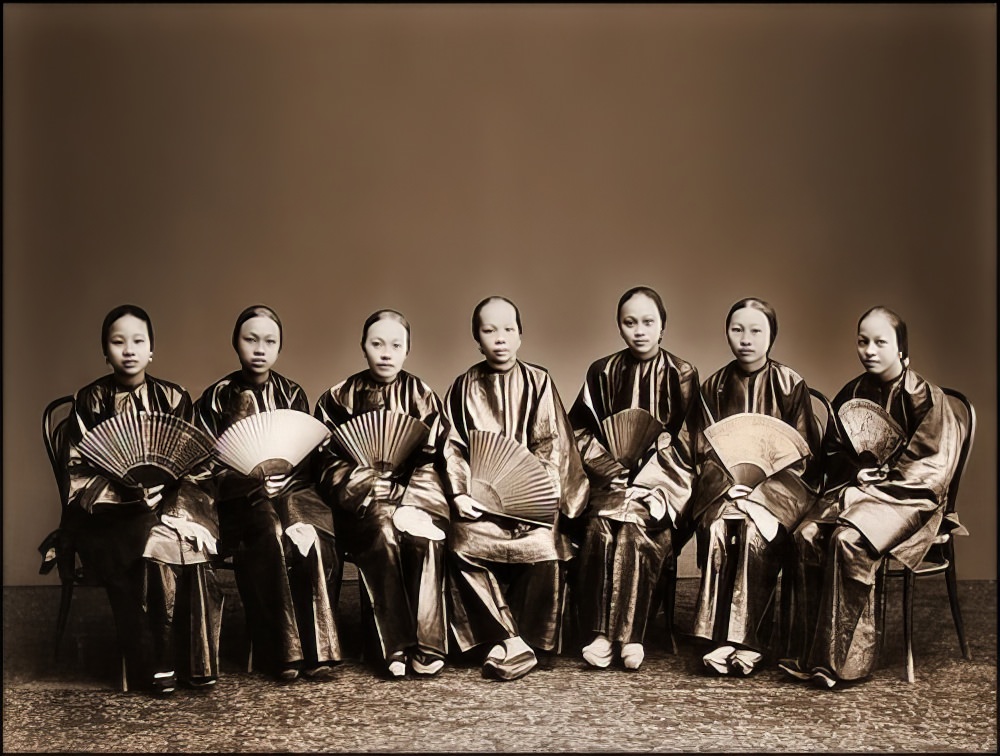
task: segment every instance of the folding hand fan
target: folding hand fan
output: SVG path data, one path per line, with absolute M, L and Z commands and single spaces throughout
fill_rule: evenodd
M 665 427 L 648 411 L 637 408 L 631 408 L 614 414 L 605 419 L 601 425 L 612 456 L 625 467 L 631 469 L 639 460 Z
M 726 418 L 706 428 L 704 432 L 707 439 L 737 483 L 754 487 L 768 477 L 809 455 L 810 451 L 806 442 L 796 430 L 786 423 L 771 416 L 754 413 L 740 413 Z
M 288 409 L 279 409 L 248 416 L 229 427 L 215 442 L 215 449 L 221 461 L 244 475 L 265 475 L 287 474 L 321 443 L 331 435 L 325 424 L 306 413 Z
M 865 399 L 853 399 L 844 403 L 837 413 L 854 449 L 866 464 L 882 465 L 898 450 L 905 436 L 903 429 L 878 403 Z
M 410 415 L 380 409 L 359 415 L 333 429 L 333 436 L 343 448 L 360 465 L 382 471 L 394 470 L 425 442 L 429 432 L 428 426 Z
M 526 447 L 504 436 L 489 432 L 472 430 L 469 435 L 470 465 L 472 479 L 470 495 L 492 514 L 549 527 L 553 527 L 558 508 L 558 496 L 555 486 L 541 463 Z
M 130 486 L 148 488 L 175 480 L 212 454 L 213 442 L 210 436 L 181 418 L 162 412 L 122 413 L 106 420 L 84 434 L 79 446 L 81 453 L 111 475 Z

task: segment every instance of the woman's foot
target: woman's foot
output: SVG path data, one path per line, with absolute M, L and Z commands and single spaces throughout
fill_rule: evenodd
M 317 680 L 329 679 L 334 673 L 333 667 L 328 663 L 321 663 L 313 667 L 305 669 L 301 672 L 304 676 L 310 679 Z
M 582 655 L 585 661 L 592 666 L 599 668 L 607 668 L 610 664 L 612 660 L 612 645 L 609 639 L 604 635 L 598 634 L 593 641 L 582 649 Z
M 778 660 L 778 667 L 789 676 L 800 681 L 806 681 L 810 680 L 812 676 L 810 672 L 803 670 L 800 663 L 797 659 L 786 658 Z
M 177 683 L 177 679 L 174 671 L 166 671 L 162 672 L 154 673 L 151 685 L 151 689 L 154 694 L 161 696 L 169 695 L 175 692 Z
M 285 664 L 280 667 L 276 673 L 276 677 L 279 681 L 286 682 L 291 682 L 298 678 L 299 674 L 298 664 L 291 663 L 293 664 Z
M 731 645 L 725 645 L 717 648 L 702 657 L 703 662 L 708 670 L 721 675 L 726 675 L 730 673 L 729 658 L 736 649 Z
M 389 656 L 387 660 L 387 670 L 391 678 L 395 679 L 404 678 L 406 671 L 406 655 L 402 652 L 396 652 Z
M 184 681 L 187 686 L 196 689 L 208 689 L 217 684 L 217 677 L 213 676 L 195 676 Z
M 818 687 L 825 689 L 832 689 L 836 686 L 838 681 L 835 675 L 831 672 L 821 667 L 818 667 L 812 671 L 812 682 Z
M 522 677 L 532 670 L 537 664 L 537 659 L 533 651 L 519 635 L 504 641 L 502 646 L 495 646 L 487 657 L 483 670 L 483 676 L 504 681 L 511 681 Z M 500 653 L 504 653 L 503 657 L 499 657 Z
M 729 667 L 733 674 L 745 677 L 750 675 L 754 670 L 763 657 L 761 653 L 745 648 L 740 648 L 735 650 L 728 658 Z
M 621 650 L 621 657 L 626 668 L 634 671 L 640 667 L 644 659 L 644 648 L 642 644 L 638 643 L 627 643 L 622 645 Z
M 410 666 L 413 672 L 420 675 L 431 676 L 438 674 L 445 665 L 445 660 L 437 655 L 417 650 L 410 656 Z

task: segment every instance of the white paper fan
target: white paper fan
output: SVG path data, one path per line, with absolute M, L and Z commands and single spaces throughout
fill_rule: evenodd
M 82 454 L 109 474 L 130 486 L 148 488 L 175 480 L 212 455 L 213 442 L 210 436 L 181 418 L 162 412 L 130 412 L 117 415 L 102 422 L 84 434 L 78 446 Z
M 606 418 L 601 423 L 602 430 L 608 442 L 608 448 L 614 458 L 626 468 L 631 469 L 639 460 L 664 429 L 664 425 L 645 409 L 631 408 L 614 414 Z
M 359 415 L 333 429 L 333 436 L 342 447 L 360 465 L 384 471 L 397 469 L 417 448 L 423 445 L 429 433 L 428 425 L 409 415 L 380 409 Z
M 874 460 L 877 465 L 883 464 L 894 454 L 901 444 L 905 436 L 903 429 L 878 403 L 865 399 L 853 399 L 843 403 L 838 412 L 838 416 L 852 445 L 859 456 L 868 456 Z
M 309 414 L 289 409 L 279 409 L 249 416 L 233 424 L 216 440 L 215 448 L 220 460 L 237 471 L 248 476 L 259 472 L 264 475 L 288 473 L 331 434 L 326 425 Z
M 469 433 L 470 467 L 472 480 L 470 495 L 493 514 L 548 527 L 553 527 L 558 509 L 558 496 L 555 486 L 541 463 L 526 447 L 504 436 L 494 433 L 474 430 Z
M 736 482 L 753 487 L 768 477 L 809 455 L 810 451 L 807 443 L 795 429 L 777 418 L 757 413 L 738 413 L 706 427 L 704 434 Z

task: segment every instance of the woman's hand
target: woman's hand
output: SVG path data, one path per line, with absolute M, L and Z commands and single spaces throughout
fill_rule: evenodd
M 460 516 L 466 519 L 477 519 L 481 517 L 483 513 L 483 508 L 472 497 L 465 494 L 460 494 L 455 497 L 454 502 Z
M 281 492 L 290 481 L 289 475 L 285 474 L 273 475 L 265 476 L 263 483 L 265 492 L 268 497 L 272 497 Z
M 202 525 L 182 517 L 170 516 L 162 516 L 161 522 L 176 531 L 183 539 L 192 543 L 198 552 L 205 551 L 211 554 L 217 554 L 217 543 L 215 537 Z
M 162 492 L 164 488 L 164 484 L 143 489 L 143 498 L 144 502 L 149 509 L 154 509 L 163 498 Z
M 751 493 L 753 489 L 751 487 L 741 484 L 735 484 L 727 491 L 726 495 L 730 500 L 734 500 L 745 497 Z
M 858 471 L 857 478 L 858 483 L 862 485 L 878 483 L 884 481 L 887 477 L 887 472 L 884 468 L 864 468 Z

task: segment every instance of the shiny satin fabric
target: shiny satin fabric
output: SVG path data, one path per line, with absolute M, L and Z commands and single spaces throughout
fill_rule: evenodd
M 340 545 L 354 560 L 368 595 L 383 659 L 410 650 L 419 650 L 424 656 L 443 658 L 447 651 L 444 598 L 444 543 L 400 531 L 393 522 L 393 515 L 399 506 L 413 506 L 428 513 L 436 527 L 447 533 L 450 512 L 436 465 L 447 427 L 442 414 L 441 402 L 427 384 L 403 370 L 389 385 L 374 380 L 367 370 L 354 375 L 327 391 L 317 403 L 314 415 L 332 429 L 367 411 L 385 410 L 410 415 L 430 427 L 427 442 L 387 476 L 359 466 L 333 442 L 317 455 L 318 488 L 335 511 Z M 376 481 L 391 482 L 392 496 L 376 495 Z
M 627 349 L 594 362 L 569 414 L 590 486 L 586 531 L 580 553 L 572 569 L 575 574 L 575 596 L 581 630 L 592 635 L 601 634 L 621 643 L 642 643 L 659 577 L 666 559 L 672 555 L 672 516 L 682 523 L 686 515 L 693 487 L 695 460 L 694 440 L 700 417 L 698 372 L 691 364 L 661 349 L 654 357 L 640 362 Z M 601 423 L 613 414 L 632 408 L 645 409 L 664 425 L 664 430 L 642 455 L 633 469 L 624 471 L 611 456 Z M 629 487 L 655 491 L 671 509 L 660 522 L 653 519 L 647 505 L 636 499 L 625 499 Z
M 794 370 L 770 360 L 758 371 L 748 374 L 734 361 L 707 379 L 701 389 L 704 414 L 701 427 L 738 413 L 753 412 L 777 417 L 799 431 L 813 453 L 811 457 L 775 474 L 755 487 L 747 499 L 766 508 L 782 525 L 769 543 L 749 516 L 738 510 L 724 495 L 735 482 L 702 433 L 697 436 L 701 469 L 691 511 L 697 522 L 698 562 L 703 574 L 695 610 L 694 635 L 718 642 L 738 643 L 760 651 L 759 632 L 770 619 L 769 607 L 790 533 L 815 502 L 814 480 L 818 477 L 815 460 L 821 445 L 806 383 Z
M 494 372 L 484 361 L 472 367 L 452 384 L 445 398 L 444 408 L 450 431 L 444 450 L 446 490 L 451 497 L 470 492 L 469 434 L 472 429 L 499 433 L 527 447 L 548 471 L 553 481 L 558 483 L 560 514 L 552 529 L 485 514 L 475 521 L 454 516 L 448 542 L 452 628 L 461 649 L 520 635 L 531 645 L 547 650 L 555 648 L 562 609 L 564 569 L 558 563 L 574 555 L 568 536 L 561 531 L 562 517 L 577 518 L 585 508 L 589 486 L 575 444 L 572 429 L 550 375 L 542 368 L 518 361 L 508 372 Z M 498 580 L 498 572 L 504 573 L 510 580 Z
M 330 596 L 336 596 L 340 567 L 335 544 L 332 512 L 314 489 L 312 463 L 308 458 L 292 471 L 289 483 L 276 495 L 267 497 L 260 482 L 217 464 L 212 471 L 220 518 L 221 550 L 234 555 L 234 573 L 254 640 L 254 656 L 276 666 L 302 663 L 307 666 L 341 659 L 341 648 Z M 207 388 L 195 405 L 196 424 L 215 438 L 239 420 L 256 413 L 286 408 L 309 413 L 307 396 L 298 385 L 273 371 L 264 384 L 249 383 L 238 370 Z M 305 558 L 283 533 L 289 526 L 301 523 L 314 526 L 319 538 Z
M 60 459 L 66 459 L 69 497 L 60 526 L 65 539 L 79 555 L 85 571 L 105 584 L 132 686 L 140 688 L 149 686 L 153 672 L 175 670 L 181 678 L 201 677 L 218 674 L 219 625 L 223 598 L 211 569 L 205 564 L 211 555 L 182 540 L 177 532 L 160 524 L 160 515 L 181 516 L 203 525 L 212 535 L 218 535 L 218 520 L 211 497 L 189 476 L 164 489 L 161 503 L 152 511 L 142 501 L 142 492 L 109 477 L 80 454 L 78 446 L 83 434 L 108 418 L 125 412 L 158 411 L 192 421 L 192 401 L 181 386 L 148 375 L 143 383 L 131 390 L 121 388 L 110 374 L 77 391 L 65 438 L 66 448 L 57 450 Z M 151 545 L 163 560 L 145 559 L 143 554 Z
M 882 405 L 904 430 L 906 441 L 890 461 L 886 481 L 858 486 L 856 478 L 862 464 L 840 422 L 827 438 L 824 447 L 828 486 L 808 518 L 794 534 L 799 563 L 790 657 L 813 667 L 823 667 L 840 679 L 854 680 L 869 676 L 877 661 L 878 613 L 875 608 L 884 599 L 878 574 L 886 555 L 891 554 L 911 568 L 920 564 L 942 524 L 948 489 L 961 450 L 962 432 L 943 392 L 908 368 L 896 380 L 884 383 L 866 373 L 848 383 L 832 401 L 835 413 L 848 399 L 865 398 Z

